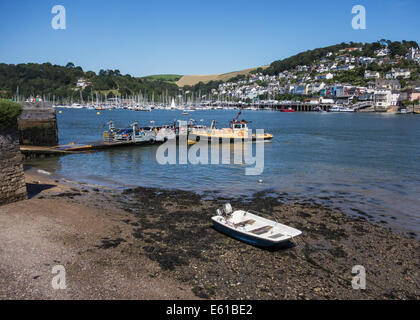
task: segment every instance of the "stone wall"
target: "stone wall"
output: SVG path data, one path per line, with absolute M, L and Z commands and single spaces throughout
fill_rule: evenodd
M 19 140 L 21 145 L 48 146 L 56 146 L 58 143 L 58 130 L 55 110 L 52 106 L 52 103 L 46 102 L 26 103 L 22 103 L 23 108 L 23 112 L 18 119 L 19 134 L 20 134 Z
M 0 205 L 27 199 L 27 193 L 23 168 L 23 158 L 20 151 L 19 144 L 18 128 L 9 128 L 11 129 L 0 130 Z

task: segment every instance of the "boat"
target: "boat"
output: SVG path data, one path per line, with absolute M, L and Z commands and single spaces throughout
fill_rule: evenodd
M 314 111 L 317 112 L 322 113 L 326 113 L 328 112 L 324 110 L 319 106 L 315 108 Z
M 174 127 L 166 125 L 168 126 L 157 127 L 157 131 L 156 138 L 155 138 L 157 142 L 165 142 L 169 140 L 176 140 L 176 136 L 175 132 Z
M 77 103 L 73 103 L 70 107 L 70 108 L 77 109 L 81 109 L 84 107 L 82 105 Z
M 281 112 L 284 112 L 291 113 L 296 111 L 290 107 L 287 109 L 281 109 Z
M 329 111 L 332 112 L 355 112 L 355 109 L 349 108 L 351 107 L 347 107 L 336 105 L 335 105 L 331 107 Z
M 230 122 L 230 127 L 228 128 L 216 129 L 214 120 L 210 128 L 203 126 L 193 126 L 189 133 L 191 141 L 192 140 L 200 141 L 201 138 L 207 138 L 210 143 L 213 138 L 219 138 L 219 141 L 223 141 L 225 139 L 230 139 L 231 142 L 238 140 L 246 141 L 249 140 L 255 141 L 259 140 L 264 141 L 270 141 L 273 139 L 273 135 L 268 133 L 260 134 L 251 134 L 251 133 L 248 127 L 248 122 L 244 120 L 238 120 L 240 115 L 243 112 L 241 107 L 236 118 Z
M 262 247 L 274 247 L 289 242 L 303 233 L 301 231 L 296 229 L 262 217 L 257 213 L 241 210 L 233 211 L 231 206 L 229 203 L 224 205 L 223 210 L 217 209 L 217 215 L 211 218 L 215 229 L 236 239 L 255 246 Z

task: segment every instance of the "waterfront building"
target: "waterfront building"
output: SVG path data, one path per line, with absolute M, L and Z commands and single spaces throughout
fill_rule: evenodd
M 374 93 L 374 105 L 375 107 L 386 108 L 392 105 L 393 98 L 392 95 L 392 91 L 387 89 L 376 89 Z

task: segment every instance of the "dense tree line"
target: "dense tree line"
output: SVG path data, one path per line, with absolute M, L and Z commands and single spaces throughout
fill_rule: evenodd
M 65 66 L 53 65 L 50 63 L 37 64 L 33 63 L 15 65 L 11 64 L 0 64 L 0 98 L 5 98 L 9 99 L 18 94 L 23 97 L 35 96 L 37 95 L 52 98 L 68 99 L 73 97 L 76 101 L 80 96 L 79 89 L 75 88 L 78 79 L 82 78 L 91 83 L 91 86 L 86 87 L 82 92 L 83 99 L 86 99 L 97 92 L 108 91 L 112 90 L 121 96 L 137 95 L 139 92 L 146 93 L 151 96 L 153 92 L 158 96 L 167 92 L 170 96 L 178 93 L 178 87 L 174 84 L 157 79 L 136 78 L 129 75 L 122 75 L 119 70 L 100 70 L 98 74 L 92 71 L 84 72 L 82 68 L 69 63 Z

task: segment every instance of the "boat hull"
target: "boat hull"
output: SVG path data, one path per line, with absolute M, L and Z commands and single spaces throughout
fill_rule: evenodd
M 213 221 L 213 225 L 216 230 L 229 236 L 238 240 L 254 246 L 268 248 L 273 247 L 277 247 L 282 246 L 286 243 L 290 243 L 290 240 L 285 240 L 281 242 L 274 242 L 259 238 L 260 237 L 255 237 L 251 235 L 242 233 L 234 230 L 214 220 Z
M 229 140 L 231 142 L 229 143 L 234 143 L 236 141 L 240 141 L 244 142 L 249 141 L 255 142 L 258 141 L 269 141 L 273 140 L 273 135 L 267 134 L 264 135 L 264 137 L 260 137 L 252 136 L 252 138 L 244 138 L 234 137 L 236 138 L 228 137 L 209 136 L 203 135 L 193 134 L 189 134 L 189 138 L 188 139 L 199 142 L 202 139 L 207 139 L 210 144 L 214 139 L 219 141 L 219 143 L 221 143 L 225 140 Z

